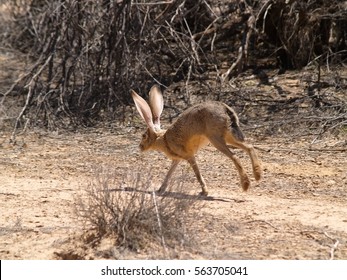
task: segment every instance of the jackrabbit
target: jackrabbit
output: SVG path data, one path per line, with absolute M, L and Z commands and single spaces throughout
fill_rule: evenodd
M 156 150 L 164 152 L 172 161 L 171 166 L 158 192 L 161 194 L 165 192 L 170 178 L 181 160 L 187 160 L 191 166 L 202 188 L 201 194 L 205 196 L 208 194 L 205 181 L 200 173 L 198 166 L 195 159 L 195 155 L 200 148 L 210 143 L 227 156 L 233 161 L 239 173 L 242 187 L 245 192 L 249 188 L 250 182 L 239 160 L 230 150 L 227 145 L 228 144 L 236 148 L 240 148 L 248 153 L 251 159 L 255 179 L 260 181 L 262 170 L 258 159 L 253 147 L 244 142 L 244 136 L 239 126 L 239 120 L 234 110 L 224 103 L 211 101 L 195 105 L 184 111 L 172 125 L 166 130 L 162 130 L 160 126 L 160 119 L 164 106 L 164 100 L 159 86 L 154 85 L 149 92 L 149 104 L 132 89 L 131 94 L 140 115 L 147 125 L 147 131 L 143 134 L 140 146 L 141 151 L 152 150 Z

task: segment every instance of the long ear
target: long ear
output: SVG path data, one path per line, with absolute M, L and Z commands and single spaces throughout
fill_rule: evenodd
M 149 106 L 146 101 L 133 90 L 131 90 L 131 94 L 138 112 L 139 112 L 140 115 L 146 123 L 149 129 L 150 128 L 153 132 L 155 129 L 152 117 L 152 112 Z
M 160 129 L 160 117 L 162 113 L 164 106 L 164 102 L 163 98 L 162 93 L 158 85 L 154 85 L 150 90 L 149 95 L 149 105 L 151 109 L 153 116 L 153 122 L 155 127 Z

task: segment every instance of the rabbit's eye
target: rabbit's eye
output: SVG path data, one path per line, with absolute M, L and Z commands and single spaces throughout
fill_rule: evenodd
M 142 139 L 146 139 L 147 138 L 147 134 L 146 133 L 142 135 Z

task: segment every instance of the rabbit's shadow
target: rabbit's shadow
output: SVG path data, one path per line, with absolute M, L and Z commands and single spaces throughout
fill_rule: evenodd
M 154 195 L 160 197 L 167 197 L 177 199 L 193 200 L 210 201 L 231 202 L 242 203 L 246 201 L 247 200 L 224 197 L 207 196 L 199 195 L 200 194 L 196 195 L 187 194 L 179 192 L 174 192 L 166 191 L 165 193 L 161 194 L 155 191 L 142 190 L 134 188 L 128 187 L 124 188 L 112 189 L 109 191 L 116 192 L 135 192 L 142 193 L 150 195 Z

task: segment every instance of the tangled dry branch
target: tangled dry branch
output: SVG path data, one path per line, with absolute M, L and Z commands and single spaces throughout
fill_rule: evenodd
M 27 96 L 15 124 L 15 130 L 29 120 L 36 125 L 52 128 L 57 126 L 90 125 L 99 120 L 114 119 L 120 109 L 129 103 L 129 89 L 148 89 L 154 81 L 165 87 L 182 80 L 187 88 L 190 81 L 207 79 L 209 73 L 214 72 L 216 82 L 221 84 L 246 69 L 259 67 L 257 59 L 266 57 L 274 66 L 284 70 L 290 68 L 299 68 L 312 61 L 322 62 L 326 60 L 340 62 L 346 59 L 346 29 L 347 22 L 346 1 L 308 1 L 284 0 L 240 1 L 187 0 L 167 1 L 123 0 L 111 1 L 99 0 L 95 1 L 59 0 L 51 1 L 37 0 L 4 1 L 10 15 L 1 31 L 1 42 L 5 45 L 17 48 L 26 53 L 34 63 L 16 82 L 10 90 L 0 96 L 0 103 L 13 92 Z M 190 104 L 190 94 L 187 89 L 185 101 Z
M 157 196 L 154 190 L 154 181 L 149 169 L 146 173 L 140 172 L 134 172 L 123 175 L 121 179 L 116 172 L 99 168 L 95 170 L 95 179 L 75 197 L 76 217 L 79 221 L 83 222 L 86 233 L 93 231 L 97 234 L 92 240 L 96 241 L 107 235 L 114 237 L 116 246 L 136 250 L 146 247 L 151 242 L 160 243 L 166 254 L 169 246 L 173 247 L 178 244 L 182 245 L 190 240 L 187 235 L 187 223 L 196 213 L 198 200 L 190 198 L 182 199 L 176 199 L 166 196 Z M 182 190 L 184 181 L 179 179 L 174 182 L 176 188 Z

